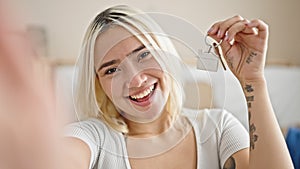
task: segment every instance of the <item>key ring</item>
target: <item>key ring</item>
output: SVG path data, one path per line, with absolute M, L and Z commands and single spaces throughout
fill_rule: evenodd
M 218 48 L 221 44 L 223 41 L 221 38 L 220 42 L 211 44 L 210 45 L 207 41 L 208 34 L 207 36 L 207 33 L 204 40 L 206 45 L 209 46 L 208 53 L 210 53 L 212 48 L 214 47 L 215 49 L 219 49 Z M 225 68 L 224 62 L 220 54 L 217 54 L 217 55 L 219 58 L 225 71 L 226 71 L 226 66 Z
M 209 46 L 211 47 L 209 48 L 215 47 L 215 48 L 219 46 L 220 46 L 223 41 L 222 39 L 219 41 L 221 42 L 219 42 L 214 45 L 208 43 L 207 40 L 208 35 L 206 33 L 205 37 L 205 41 L 204 39 L 206 45 Z

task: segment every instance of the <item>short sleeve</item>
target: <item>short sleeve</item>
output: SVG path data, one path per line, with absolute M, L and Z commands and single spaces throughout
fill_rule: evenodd
M 222 113 L 222 117 L 219 123 L 219 127 L 221 134 L 221 136 L 219 142 L 219 152 L 221 167 L 223 167 L 227 159 L 233 154 L 242 149 L 250 147 L 249 146 L 249 135 L 248 133 L 242 124 L 230 113 L 223 109 Z
M 65 132 L 64 136 L 67 137 L 73 137 L 77 138 L 81 140 L 88 145 L 89 148 L 91 153 L 91 156 L 89 168 L 90 169 L 94 167 L 97 161 L 97 160 L 100 153 L 101 137 L 102 134 L 100 129 L 98 128 L 101 127 L 101 123 L 99 127 L 99 121 L 98 123 L 97 120 L 91 119 L 90 120 L 82 121 L 70 124 L 65 127 Z

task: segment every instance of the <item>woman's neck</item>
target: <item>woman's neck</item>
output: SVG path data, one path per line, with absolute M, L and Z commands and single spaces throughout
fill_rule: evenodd
M 139 123 L 125 119 L 126 124 L 127 123 L 129 131 L 128 136 L 136 137 L 139 138 L 143 138 L 155 136 L 160 134 L 167 130 L 170 127 L 172 120 L 171 114 L 166 111 L 164 111 L 161 115 L 160 117 L 153 121 L 148 123 Z

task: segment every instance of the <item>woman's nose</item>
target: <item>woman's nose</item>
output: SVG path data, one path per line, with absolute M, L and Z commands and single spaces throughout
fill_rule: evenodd
M 147 81 L 147 77 L 143 71 L 144 70 L 141 70 L 136 66 L 132 64 L 128 65 L 128 66 L 126 70 L 126 74 L 127 78 L 126 76 L 127 81 L 126 84 L 127 88 L 138 87 L 144 86 L 142 85 Z
M 130 76 L 132 77 L 128 79 L 127 86 L 129 88 L 136 87 L 140 87 L 144 85 L 145 85 L 146 81 L 147 81 L 147 77 L 143 72 L 139 72 L 137 73 L 133 76 Z

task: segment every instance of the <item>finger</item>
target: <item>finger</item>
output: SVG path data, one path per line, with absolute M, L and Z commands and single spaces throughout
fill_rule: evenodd
M 231 27 L 237 23 L 246 20 L 244 21 L 248 21 L 238 15 L 235 16 L 224 21 L 218 22 L 211 26 L 211 27 L 208 32 L 208 35 L 216 41 L 219 42 L 224 38 L 224 36 L 230 27 Z M 231 47 L 230 41 L 226 41 L 224 40 L 221 44 L 222 51 L 224 55 L 224 56 Z
M 263 38 L 269 37 L 268 36 L 268 25 L 264 22 L 260 20 L 256 19 L 254 19 L 255 20 L 251 20 L 249 23 L 245 24 L 248 26 L 246 27 L 253 28 L 257 28 L 258 32 L 258 35 Z
M 243 31 L 244 34 L 255 34 L 256 36 L 257 32 L 257 29 L 255 28 L 248 27 L 248 24 L 251 22 L 249 20 L 245 20 L 246 22 L 245 23 L 246 27 Z
M 245 29 L 247 28 L 246 24 L 247 22 L 245 19 L 244 21 L 238 22 L 231 26 L 228 30 L 225 38 L 224 39 L 224 40 L 229 42 L 233 40 L 236 35 L 237 34 L 241 32 L 246 33 L 252 33 L 254 32 L 250 29 L 252 28 Z
M 220 48 L 221 46 L 223 56 L 226 57 L 225 55 L 227 52 L 231 47 L 231 45 L 229 41 L 225 41 L 220 38 L 218 38 L 216 34 L 214 35 L 208 35 L 217 42 L 216 45 L 213 45 L 216 46 L 219 44 L 220 44 Z
M 245 19 L 238 15 L 237 15 L 233 17 L 223 21 L 217 23 L 212 26 L 208 33 L 209 35 L 213 35 L 217 34 L 217 37 L 221 39 L 222 38 L 223 38 L 226 33 L 228 29 L 229 28 L 236 23 L 241 21 Z
M 218 23 L 214 23 L 210 28 L 207 33 L 209 35 L 215 35 L 217 32 L 219 28 L 219 26 L 221 22 L 216 22 Z
M 219 38 L 219 37 L 217 33 L 219 29 L 221 22 L 218 22 L 214 24 L 209 30 L 207 35 L 213 39 L 215 40 L 216 44 L 217 44 L 221 43 L 220 44 L 223 54 L 230 49 L 231 45 L 229 42 L 225 41 L 224 42 L 222 38 Z M 214 46 L 216 46 L 215 44 Z

